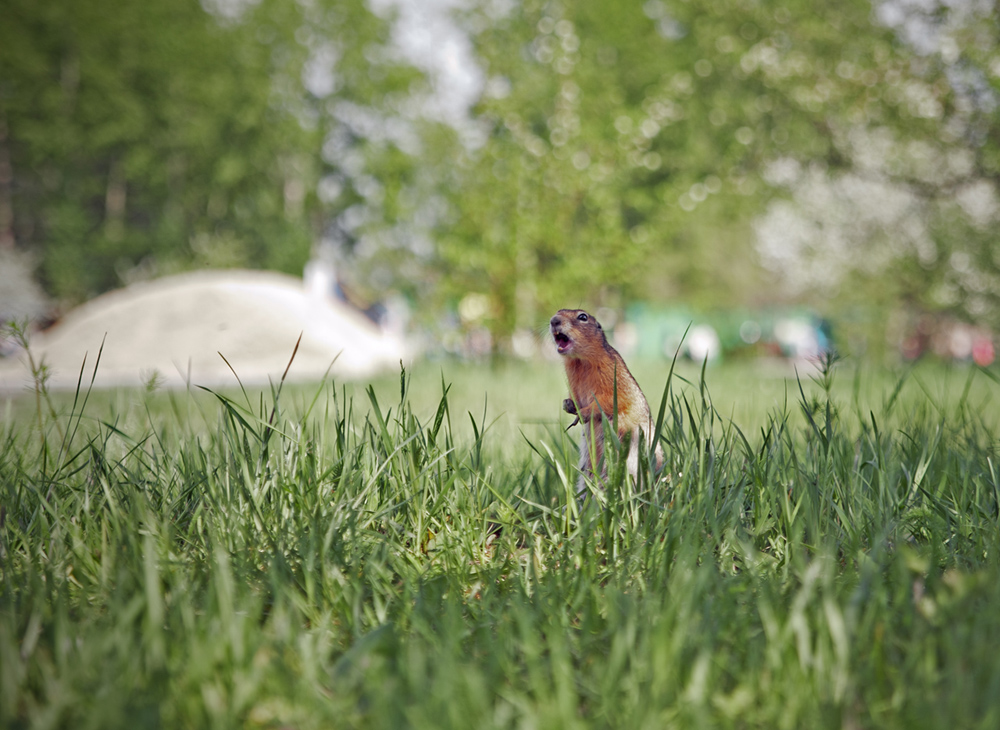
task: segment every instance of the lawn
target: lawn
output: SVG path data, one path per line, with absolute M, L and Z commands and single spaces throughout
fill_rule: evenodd
M 581 504 L 573 497 L 576 429 L 566 434 L 563 375 L 557 362 L 480 365 L 425 363 L 373 383 L 297 385 L 266 392 L 136 392 L 18 395 L 0 411 L 0 727 L 521 728 L 994 728 L 1000 725 L 1000 590 L 997 452 L 997 375 L 986 370 L 929 366 L 893 373 L 843 362 L 820 374 L 741 364 L 704 369 L 652 363 L 635 367 L 659 423 L 668 462 L 658 478 L 647 468 L 633 486 L 613 458 L 607 485 Z

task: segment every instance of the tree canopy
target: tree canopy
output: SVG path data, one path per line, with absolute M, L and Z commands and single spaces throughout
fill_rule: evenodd
M 340 103 L 384 100 L 416 74 L 388 60 L 365 57 L 367 45 L 385 41 L 383 24 L 356 1 L 301 5 L 270 0 L 219 7 L 220 13 L 210 14 L 195 0 L 55 0 L 45 3 L 14 0 L 6 4 L 0 33 L 0 145 L 12 174 L 0 182 L 0 203 L 12 211 L 4 227 L 5 240 L 36 253 L 39 275 L 52 295 L 73 302 L 133 279 L 195 266 L 252 266 L 299 272 L 324 221 L 317 186 L 325 175 L 336 174 L 344 162 L 322 154 L 336 120 L 326 105 L 334 83 Z M 337 75 L 309 73 L 317 66 L 331 65 L 336 54 Z
M 722 307 L 791 301 L 943 310 L 1000 327 L 1000 261 L 996 249 L 1000 50 L 992 3 L 847 0 L 841 3 L 657 0 L 642 3 L 472 0 L 454 5 L 451 18 L 471 45 L 483 87 L 478 102 L 450 120 L 430 113 L 418 102 L 447 93 L 448 77 L 429 78 L 426 63 L 405 54 L 399 29 L 415 17 L 403 1 L 324 0 L 199 4 L 193 0 L 56 0 L 46 3 L 10 0 L 0 34 L 0 174 L 0 245 L 33 252 L 44 287 L 59 299 L 75 301 L 133 278 L 194 266 L 257 266 L 296 271 L 316 247 L 339 256 L 370 296 L 395 287 L 436 314 L 471 293 L 484 297 L 487 324 L 502 342 L 518 329 L 534 328 L 554 306 L 620 306 L 637 299 Z
M 778 4 L 731 0 L 710 3 L 649 1 L 642 4 L 524 2 L 519 11 L 477 33 L 478 47 L 492 80 L 476 112 L 489 126 L 488 141 L 457 169 L 457 222 L 441 233 L 441 253 L 460 288 L 480 286 L 489 293 L 506 325 L 527 324 L 562 302 L 618 305 L 636 298 L 723 306 L 799 301 L 821 304 L 827 310 L 863 304 L 880 310 L 902 303 L 1000 324 L 995 295 L 996 147 L 997 24 L 980 5 L 949 4 L 934 9 L 922 34 L 912 29 L 915 8 L 865 0 L 823 5 L 792 0 Z M 475 240 L 481 247 L 475 256 L 466 255 Z

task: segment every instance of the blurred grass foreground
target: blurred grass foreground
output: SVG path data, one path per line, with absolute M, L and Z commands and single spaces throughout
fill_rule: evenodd
M 542 419 L 533 419 L 516 384 L 529 382 L 537 367 L 492 373 L 483 365 L 445 376 L 422 369 L 356 389 L 332 379 L 308 388 L 276 381 L 269 391 L 44 394 L 2 425 L 0 472 L 0 724 L 6 727 L 497 727 L 624 727 L 841 728 L 994 727 L 1000 717 L 1000 590 L 996 395 L 1000 385 L 987 370 L 919 368 L 895 377 L 857 372 L 828 362 L 811 380 L 765 380 L 766 403 L 730 418 L 735 404 L 759 386 L 746 366 L 642 374 L 669 460 L 660 476 L 646 469 L 634 486 L 612 460 L 608 484 L 581 504 L 574 499 L 575 449 L 551 392 L 530 400 L 553 401 Z M 728 395 L 712 398 L 716 380 Z M 516 426 L 503 432 L 504 411 Z

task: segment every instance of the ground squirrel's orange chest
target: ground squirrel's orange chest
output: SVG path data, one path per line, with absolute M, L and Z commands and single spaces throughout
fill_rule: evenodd
M 587 419 L 600 415 L 614 418 L 617 394 L 617 412 L 620 427 L 624 426 L 628 420 L 632 395 L 626 373 L 616 373 L 615 361 L 609 358 L 607 362 L 599 362 L 576 359 L 567 359 L 565 363 L 568 380 L 573 398 L 577 402 L 581 415 Z

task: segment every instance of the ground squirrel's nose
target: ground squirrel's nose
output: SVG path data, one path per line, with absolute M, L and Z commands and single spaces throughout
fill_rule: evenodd
M 557 314 L 550 319 L 550 326 L 554 326 L 560 323 L 561 319 L 559 315 Z

